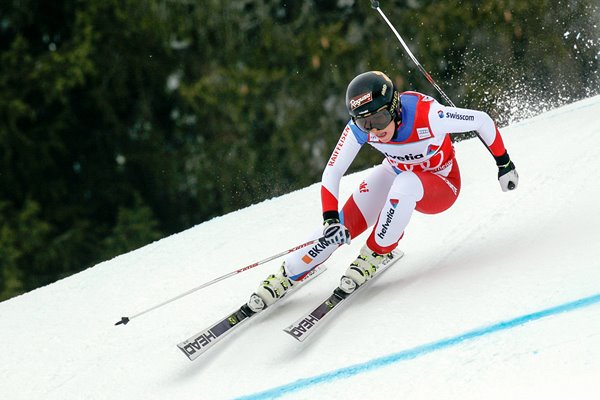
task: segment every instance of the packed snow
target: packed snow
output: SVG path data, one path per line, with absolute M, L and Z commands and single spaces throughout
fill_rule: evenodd
M 600 394 L 600 203 L 600 158 L 595 153 L 600 144 L 600 96 L 577 102 L 501 129 L 505 142 L 522 180 L 516 192 L 503 193 L 498 185 L 494 160 L 477 139 L 455 144 L 464 184 L 458 202 L 449 210 L 435 217 L 415 213 L 400 246 L 407 255 L 371 285 L 305 343 L 299 343 L 281 330 L 329 294 L 364 242 L 366 233 L 339 249 L 327 262 L 327 271 L 293 295 L 191 363 L 176 345 L 245 302 L 260 280 L 278 268 L 280 259 L 243 272 L 134 319 L 126 326 L 113 325 L 123 316 L 130 316 L 237 269 L 302 243 L 321 222 L 319 184 L 219 217 L 101 264 L 65 279 L 0 304 L 0 398 L 9 400 L 152 399 L 182 400 L 248 398 L 322 399 L 339 398 L 465 399 L 597 399 Z M 347 197 L 369 171 L 346 176 L 342 183 L 343 198 Z

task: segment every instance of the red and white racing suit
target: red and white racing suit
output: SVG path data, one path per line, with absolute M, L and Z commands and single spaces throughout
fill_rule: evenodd
M 340 212 L 340 220 L 349 230 L 351 237 L 355 238 L 369 227 L 373 226 L 367 241 L 368 247 L 377 253 L 384 254 L 394 249 L 401 238 L 414 210 L 428 214 L 435 214 L 447 210 L 457 199 L 461 185 L 460 175 L 449 133 L 476 131 L 494 156 L 502 156 L 506 151 L 500 134 L 494 122 L 486 112 L 443 106 L 431 97 L 415 92 L 405 92 L 400 95 L 402 107 L 402 122 L 389 142 L 380 142 L 376 136 L 362 131 L 350 120 L 346 126 L 323 172 L 321 195 L 323 213 L 339 210 L 338 201 L 340 181 L 363 145 L 367 143 L 386 156 L 382 163 L 374 169 L 349 198 Z M 285 266 L 288 274 L 294 280 L 302 278 L 304 274 L 327 259 L 339 245 L 318 245 L 297 251 L 286 258 Z M 319 236 L 320 231 L 311 236 Z

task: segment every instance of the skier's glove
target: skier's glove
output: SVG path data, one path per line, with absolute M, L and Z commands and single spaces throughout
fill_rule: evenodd
M 498 179 L 501 187 L 504 192 L 516 189 L 518 185 L 519 177 L 514 164 L 510 159 L 506 151 L 502 156 L 495 157 L 498 168 Z
M 351 239 L 350 234 L 347 228 L 342 224 L 338 218 L 329 218 L 324 221 L 323 237 L 327 244 L 351 244 Z

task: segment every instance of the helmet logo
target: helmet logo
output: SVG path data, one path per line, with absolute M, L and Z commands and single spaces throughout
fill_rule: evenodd
M 385 94 L 387 91 L 387 84 L 384 84 L 382 87 L 381 95 L 384 96 L 385 96 Z
M 357 96 L 351 99 L 350 102 L 350 108 L 352 111 L 373 100 L 372 96 L 372 92 L 368 92 Z

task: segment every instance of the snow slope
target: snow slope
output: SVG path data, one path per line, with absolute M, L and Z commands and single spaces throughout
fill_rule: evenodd
M 595 152 L 600 145 L 600 97 L 594 97 L 552 111 L 502 130 L 505 142 L 522 178 L 517 192 L 501 193 L 493 160 L 477 139 L 456 144 L 463 180 L 462 194 L 453 208 L 438 217 L 415 214 L 400 245 L 407 256 L 363 292 L 359 298 L 303 346 L 280 331 L 329 293 L 365 239 L 360 237 L 328 259 L 328 271 L 279 306 L 192 363 L 174 345 L 243 303 L 263 277 L 278 267 L 278 261 L 254 268 L 117 327 L 113 325 L 122 315 L 132 315 L 212 279 L 303 242 L 307 234 L 320 224 L 319 184 L 207 222 L 17 298 L 0 303 L 0 399 L 129 399 L 183 399 L 273 398 L 305 399 L 324 398 L 484 399 L 600 398 L 600 181 L 597 176 L 600 161 Z M 345 177 L 342 189 L 345 198 L 369 171 Z M 433 226 L 438 234 L 429 236 Z

